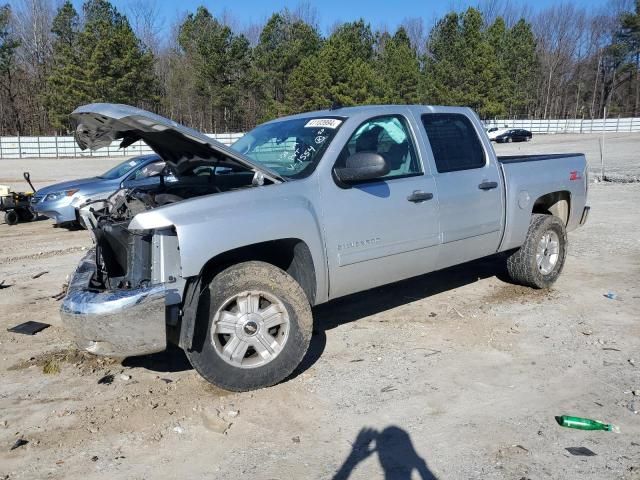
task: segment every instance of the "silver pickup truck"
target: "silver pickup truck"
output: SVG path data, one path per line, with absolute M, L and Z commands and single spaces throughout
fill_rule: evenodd
M 274 120 L 257 127 L 228 148 L 203 134 L 146 111 L 123 105 L 95 104 L 79 107 L 72 115 L 80 148 L 99 148 L 120 139 L 123 147 L 143 139 L 168 164 L 159 181 L 119 191 L 108 199 L 89 203 L 79 210 L 83 222 L 92 232 L 95 246 L 81 262 L 73 276 L 61 309 L 62 319 L 81 347 L 93 353 L 120 357 L 148 354 L 166 349 L 168 340 L 179 345 L 202 377 L 226 389 L 243 391 L 272 385 L 286 378 L 298 365 L 308 349 L 313 323 L 311 307 L 346 295 L 502 252 L 512 281 L 535 288 L 549 288 L 561 273 L 567 253 L 567 233 L 586 222 L 587 168 L 583 154 L 497 157 L 478 117 L 468 108 L 425 106 L 367 106 L 311 112 Z

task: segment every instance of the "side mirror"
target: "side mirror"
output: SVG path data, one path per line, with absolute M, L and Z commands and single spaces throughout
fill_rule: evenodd
M 338 180 L 346 184 L 351 183 L 379 178 L 384 176 L 389 173 L 390 168 L 385 159 L 380 154 L 372 152 L 358 152 L 346 158 L 345 166 L 335 168 L 334 173 Z

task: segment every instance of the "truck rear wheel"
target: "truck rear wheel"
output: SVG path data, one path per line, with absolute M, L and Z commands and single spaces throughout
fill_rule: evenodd
M 271 386 L 285 379 L 299 365 L 309 346 L 313 324 L 311 309 L 303 289 L 289 274 L 271 264 L 255 261 L 249 261 L 229 267 L 214 277 L 209 285 L 209 311 L 202 312 L 198 322 L 206 323 L 206 328 L 198 328 L 201 338 L 194 338 L 195 349 L 186 352 L 191 363 L 198 373 L 211 383 L 228 390 L 245 391 Z
M 539 289 L 548 288 L 556 281 L 564 266 L 567 246 L 567 237 L 564 223 L 557 216 L 541 214 L 533 214 L 524 244 L 507 258 L 507 270 L 512 280 L 517 283 Z

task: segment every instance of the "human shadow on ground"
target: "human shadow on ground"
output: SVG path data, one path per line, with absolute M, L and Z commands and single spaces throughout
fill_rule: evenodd
M 383 470 L 385 480 L 410 480 L 414 471 L 418 473 L 420 480 L 437 480 L 437 477 L 429 469 L 426 462 L 416 451 L 408 433 L 398 426 L 390 426 L 379 432 L 372 428 L 362 428 L 353 444 L 350 453 L 333 477 L 333 480 L 347 480 L 356 467 L 374 453 L 377 453 L 379 463 Z

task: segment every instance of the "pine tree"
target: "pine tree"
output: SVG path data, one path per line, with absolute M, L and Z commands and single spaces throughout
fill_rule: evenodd
M 429 51 L 425 64 L 424 90 L 428 102 L 454 105 L 469 106 L 485 117 L 503 114 L 505 108 L 501 98 L 495 96 L 499 94 L 499 64 L 495 56 L 495 52 L 489 41 L 490 37 L 484 28 L 483 16 L 476 8 L 469 8 L 461 15 L 450 13 L 437 23 L 430 35 L 428 46 Z
M 620 18 L 620 28 L 617 34 L 617 40 L 624 45 L 628 55 L 632 60 L 634 66 L 630 69 L 630 84 L 635 75 L 635 95 L 633 111 L 633 116 L 638 116 L 640 109 L 640 0 L 635 0 L 635 12 L 624 12 Z
M 328 64 L 324 63 L 321 59 L 319 53 L 302 59 L 300 63 L 294 70 L 290 76 L 288 81 L 286 101 L 289 111 L 294 112 L 310 111 L 327 108 L 331 106 L 332 100 L 330 97 L 330 91 L 332 83 L 332 79 Z
M 425 61 L 422 92 L 424 97 L 424 102 L 430 104 L 459 105 L 462 101 L 462 94 L 458 78 L 461 73 L 460 63 L 461 37 L 459 22 L 459 14 L 451 12 L 438 22 L 430 33 L 427 45 L 428 52 Z
M 319 50 L 321 43 L 320 35 L 314 27 L 293 16 L 286 8 L 284 11 L 273 15 L 267 22 L 261 33 L 259 42 L 254 51 L 256 70 L 263 85 L 265 105 L 265 117 L 270 118 L 282 115 L 289 111 L 285 103 L 290 76 L 303 59 L 314 54 Z
M 179 28 L 178 41 L 192 72 L 195 92 L 198 98 L 197 107 L 201 114 L 200 128 L 212 131 L 222 130 L 227 131 L 231 128 L 238 128 L 242 119 L 243 105 L 249 83 L 250 51 L 246 37 L 234 35 L 230 28 L 214 18 L 206 8 L 200 6 L 195 14 L 190 14 Z
M 497 99 L 504 108 L 495 113 L 501 115 L 506 114 L 506 105 L 511 103 L 511 97 L 514 93 L 515 87 L 513 79 L 510 75 L 510 47 L 512 46 L 510 42 L 510 33 L 502 17 L 497 17 L 493 23 L 488 28 L 486 32 L 487 41 L 491 48 L 495 59 L 495 78 L 489 89 L 492 98 Z
M 79 28 L 79 16 L 71 2 L 67 0 L 60 8 L 53 22 L 52 32 L 55 38 L 53 46 L 53 66 L 47 81 L 48 90 L 44 96 L 52 126 L 60 132 L 69 128 L 68 114 L 79 105 L 90 102 L 105 102 L 130 104 L 150 108 L 158 101 L 153 55 L 144 49 L 124 16 L 106 0 L 88 0 L 83 6 L 85 21 L 83 30 Z
M 85 68 L 85 78 L 88 89 L 87 93 L 91 101 L 121 103 L 143 106 L 149 108 L 157 102 L 157 86 L 153 66 L 154 60 L 152 52 L 144 49 L 140 41 L 135 35 L 126 17 L 118 12 L 116 8 L 106 0 L 89 0 L 84 4 L 85 24 L 78 37 L 78 42 L 82 64 Z
M 380 103 L 383 95 L 383 84 L 373 65 L 375 37 L 370 26 L 361 20 L 338 26 L 317 54 L 307 58 L 292 72 L 289 89 L 291 93 L 287 103 L 293 111 L 302 111 L 311 105 L 317 108 L 327 108 L 335 102 L 345 106 L 369 103 Z
M 4 123 L 11 124 L 19 135 L 22 130 L 22 121 L 20 114 L 16 105 L 17 101 L 15 87 L 16 51 L 20 44 L 12 35 L 10 29 L 11 10 L 9 5 L 0 6 L 0 102 L 6 103 L 8 112 L 3 112 L 3 116 L 9 117 L 12 119 L 9 123 L 8 118 L 0 118 L 0 128 Z
M 506 53 L 505 57 L 509 79 L 508 83 L 510 90 L 506 102 L 509 115 L 521 115 L 528 114 L 534 99 L 536 78 L 539 68 L 536 52 L 536 41 L 530 24 L 521 18 L 508 32 Z
M 420 67 L 416 53 L 404 28 L 400 27 L 393 36 L 384 33 L 379 40 L 380 50 L 376 67 L 377 72 L 384 84 L 384 92 L 382 102 L 388 104 L 411 104 L 419 102 Z
M 52 68 L 47 80 L 47 90 L 44 94 L 44 102 L 48 111 L 48 116 L 53 128 L 60 132 L 67 130 L 68 126 L 69 115 L 78 105 L 88 102 L 90 98 L 88 94 L 89 88 L 86 82 L 85 73 L 80 60 L 80 53 L 78 49 L 77 40 L 79 33 L 79 16 L 70 1 L 66 1 L 60 8 L 53 22 L 52 31 L 54 35 Z
M 504 114 L 504 108 L 500 98 L 493 97 L 493 93 L 498 77 L 498 62 L 490 45 L 485 31 L 483 31 L 484 21 L 480 12 L 474 8 L 470 8 L 463 14 L 461 35 L 463 44 L 462 45 L 460 62 L 462 66 L 460 78 L 463 90 L 463 104 L 472 107 L 482 116 L 487 117 Z

